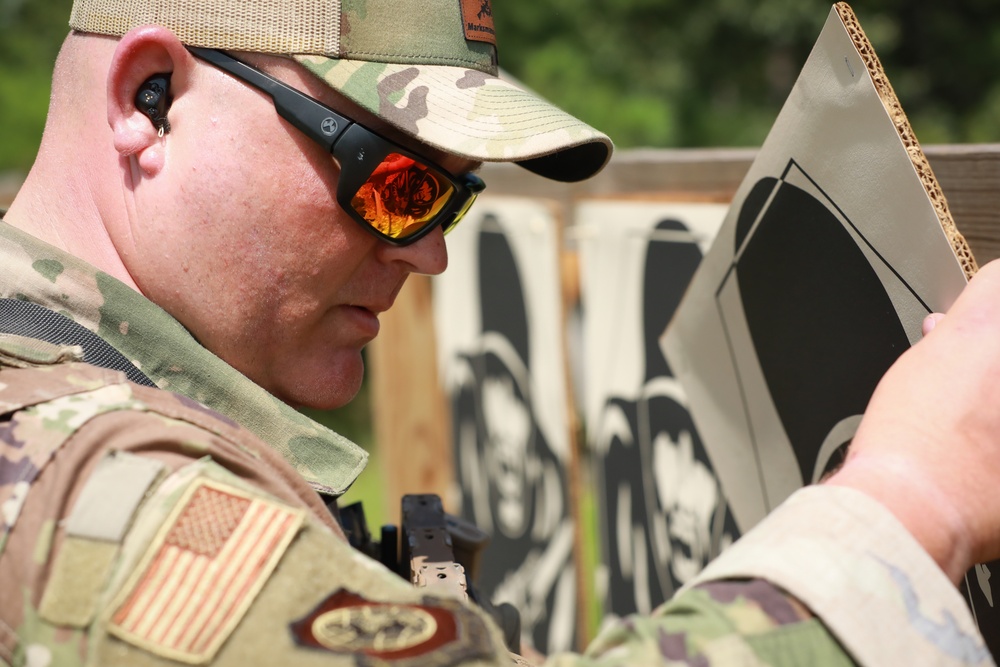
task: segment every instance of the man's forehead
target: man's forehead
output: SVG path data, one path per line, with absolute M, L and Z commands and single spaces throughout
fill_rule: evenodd
M 300 90 L 347 117 L 412 151 L 433 161 L 453 174 L 464 174 L 477 170 L 482 163 L 434 148 L 401 131 L 331 88 L 299 63 L 289 57 L 277 55 L 245 52 L 234 52 L 234 56 Z

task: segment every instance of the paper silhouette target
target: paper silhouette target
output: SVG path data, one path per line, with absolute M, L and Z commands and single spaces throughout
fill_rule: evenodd
M 989 563 L 976 565 L 967 574 L 961 586 L 961 591 L 966 597 L 972 610 L 975 620 L 983 635 L 989 650 L 994 657 L 1000 655 L 1000 634 L 997 630 L 1000 626 L 1000 575 L 1000 561 L 993 561 Z
M 687 407 L 687 398 L 657 344 L 725 211 L 725 206 L 625 201 L 582 204 L 578 212 L 583 295 L 587 424 L 598 498 L 604 573 L 605 611 L 620 615 L 648 611 L 667 599 L 738 536 L 729 507 Z
M 574 551 L 574 525 L 570 513 L 568 477 L 569 445 L 558 262 L 557 221 L 542 203 L 503 197 L 478 201 L 475 215 L 449 235 L 451 267 L 434 281 L 434 307 L 442 381 L 451 400 L 454 450 L 460 513 L 492 537 L 480 563 L 479 590 L 496 603 L 509 602 L 520 611 L 523 640 L 545 653 L 574 648 L 577 604 Z

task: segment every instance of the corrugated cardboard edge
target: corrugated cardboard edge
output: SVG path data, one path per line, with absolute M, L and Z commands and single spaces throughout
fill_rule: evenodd
M 847 3 L 839 2 L 834 6 L 869 72 L 872 81 L 905 147 L 916 172 L 932 204 L 944 232 L 967 278 L 971 278 L 979 268 L 966 239 L 959 231 L 953 219 L 945 197 L 904 111 L 872 46 L 860 25 L 853 11 Z

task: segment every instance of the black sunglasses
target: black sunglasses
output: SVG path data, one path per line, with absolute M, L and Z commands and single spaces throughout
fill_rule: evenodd
M 336 159 L 341 169 L 337 190 L 337 202 L 361 226 L 382 240 L 401 246 L 413 243 L 440 225 L 446 234 L 459 222 L 486 184 L 472 173 L 456 177 L 431 161 L 408 150 L 334 111 L 320 102 L 261 71 L 218 50 L 188 46 L 188 51 L 270 96 L 279 115 L 320 145 Z

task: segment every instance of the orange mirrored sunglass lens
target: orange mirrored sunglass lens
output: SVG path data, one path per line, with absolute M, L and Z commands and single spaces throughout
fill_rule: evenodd
M 454 188 L 445 178 L 432 169 L 408 157 L 395 153 L 387 155 L 353 197 L 351 204 L 355 211 L 376 230 L 390 238 L 404 238 L 419 231 L 432 221 L 453 196 Z

